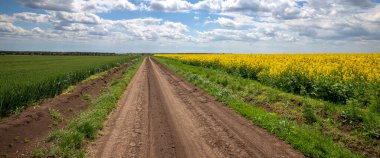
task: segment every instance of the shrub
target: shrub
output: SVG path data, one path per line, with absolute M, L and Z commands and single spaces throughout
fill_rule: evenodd
M 357 124 L 363 122 L 363 117 L 364 117 L 362 112 L 360 111 L 359 107 L 359 103 L 358 101 L 354 99 L 351 99 L 347 101 L 347 107 L 342 113 L 343 123 L 354 124 L 352 125 Z
M 313 123 L 317 122 L 317 117 L 315 113 L 313 108 L 310 103 L 306 103 L 303 107 L 303 118 L 305 119 L 305 123 L 309 124 L 313 124 Z

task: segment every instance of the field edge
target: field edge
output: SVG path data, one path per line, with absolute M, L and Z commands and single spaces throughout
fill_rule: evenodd
M 243 101 L 243 99 L 234 94 L 225 88 L 214 84 L 202 77 L 188 70 L 181 69 L 185 65 L 196 70 L 196 66 L 187 65 L 172 59 L 160 58 L 154 57 L 154 59 L 162 64 L 167 68 L 172 71 L 188 80 L 211 95 L 215 97 L 240 114 L 252 122 L 252 123 L 265 129 L 269 132 L 284 140 L 307 156 L 316 157 L 363 157 L 360 155 L 356 155 L 339 143 L 334 143 L 332 139 L 324 136 L 316 130 L 303 126 L 299 126 L 289 119 L 279 116 L 274 113 L 270 113 L 261 108 L 253 106 Z
M 140 66 L 142 62 L 143 57 L 140 57 L 133 60 L 133 65 L 124 73 L 123 78 L 119 80 L 114 83 L 94 101 L 92 103 L 88 109 L 80 113 L 74 118 L 70 120 L 65 128 L 52 132 L 47 139 L 48 142 L 53 142 L 53 145 L 47 148 L 36 147 L 33 152 L 33 157 L 46 157 L 50 156 L 59 157 L 85 157 L 87 153 L 87 146 L 91 141 L 95 140 L 98 134 L 99 130 L 101 130 L 103 126 L 103 122 L 107 119 L 107 117 L 117 106 L 117 102 L 125 89 L 126 89 L 130 81 L 133 77 L 135 73 Z

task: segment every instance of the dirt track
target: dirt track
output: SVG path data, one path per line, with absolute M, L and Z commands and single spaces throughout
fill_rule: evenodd
M 207 94 L 192 85 L 188 82 L 172 73 L 149 58 L 146 58 L 130 84 L 123 97 L 119 102 L 119 107 L 112 114 L 107 122 L 103 132 L 103 136 L 91 147 L 90 157 L 201 157 L 304 157 L 303 155 L 284 142 L 266 132 L 266 131 L 253 125 L 248 121 Z
M 55 109 L 60 113 L 65 120 L 69 120 L 77 113 L 87 108 L 90 104 L 90 100 L 84 100 L 83 95 L 91 95 L 94 100 L 96 97 L 112 83 L 120 78 L 123 73 L 127 70 L 131 63 L 129 63 L 113 69 L 109 70 L 105 74 L 98 78 L 94 79 L 78 84 L 70 93 L 59 95 L 53 98 L 47 99 L 37 106 L 28 107 L 18 115 L 13 115 L 9 117 L 0 119 L 0 157 L 31 157 L 32 154 L 37 145 L 43 147 L 51 145 L 51 143 L 44 141 L 50 132 L 61 128 L 65 126 L 65 121 L 61 122 L 57 125 L 52 125 L 52 117 L 49 113 L 49 109 Z

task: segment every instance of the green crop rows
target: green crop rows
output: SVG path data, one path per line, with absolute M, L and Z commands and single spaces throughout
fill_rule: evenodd
M 27 105 L 45 98 L 60 94 L 65 88 L 78 82 L 95 73 L 103 71 L 127 62 L 136 57 L 131 55 L 120 55 L 118 56 L 0 56 L 0 116 L 5 116 L 26 106 Z

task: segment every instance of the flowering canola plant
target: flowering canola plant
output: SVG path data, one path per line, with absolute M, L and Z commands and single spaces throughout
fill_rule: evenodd
M 186 54 L 182 55 L 176 54 L 158 54 L 157 56 L 173 58 L 184 61 L 201 62 L 206 62 L 208 63 L 215 62 L 227 68 L 237 68 L 244 67 L 252 69 L 259 69 L 261 70 L 259 75 L 267 75 L 271 77 L 278 77 L 283 73 L 289 71 L 296 72 L 305 75 L 308 79 L 313 79 L 322 77 L 338 79 L 344 81 L 348 81 L 358 79 L 370 82 L 380 82 L 380 54 L 311 54 L 304 55 L 306 54 L 286 55 L 281 54 L 279 55 L 251 55 L 239 54 L 235 55 L 229 54 Z
M 167 57 L 194 64 L 201 65 L 217 65 L 231 71 L 240 71 L 240 74 L 248 72 L 249 73 L 248 77 L 256 79 L 260 81 L 274 85 L 281 88 L 284 84 L 296 86 L 309 87 L 309 91 L 318 91 L 318 93 L 322 93 L 320 89 L 326 89 L 324 85 L 322 85 L 322 81 L 327 81 L 332 86 L 340 85 L 340 88 L 335 88 L 337 92 L 329 92 L 335 90 L 326 90 L 326 96 L 331 95 L 330 93 L 336 93 L 343 96 L 342 100 L 348 98 L 347 94 L 354 95 L 352 90 L 340 92 L 342 88 L 354 85 L 351 83 L 358 83 L 354 86 L 366 84 L 380 84 L 380 54 L 273 54 L 269 55 L 259 54 L 157 54 L 158 57 Z M 302 83 L 298 84 L 295 80 L 302 80 Z M 286 89 L 289 87 L 283 87 L 282 88 Z M 319 91 L 315 87 L 319 87 Z M 309 83 L 309 86 L 304 84 Z

